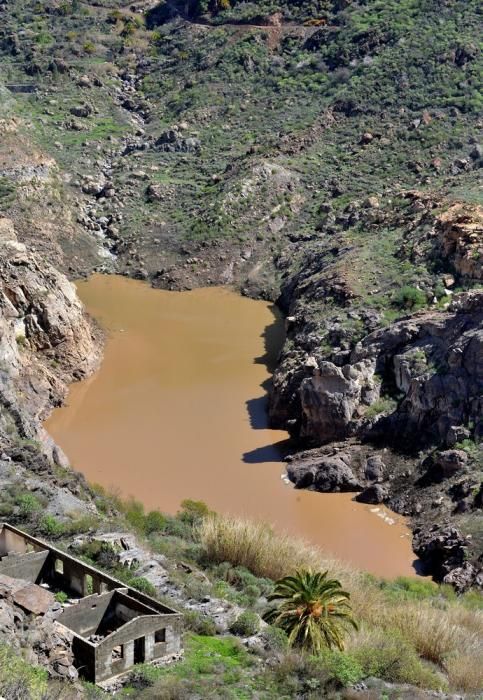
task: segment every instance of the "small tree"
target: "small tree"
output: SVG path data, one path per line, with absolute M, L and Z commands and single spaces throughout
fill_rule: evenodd
M 265 621 L 281 628 L 286 632 L 290 645 L 297 646 L 317 655 L 326 647 L 344 650 L 344 635 L 349 626 L 357 629 L 357 625 L 353 617 L 350 602 L 350 594 L 342 589 L 339 581 L 327 578 L 328 572 L 313 572 L 309 570 L 297 572 L 294 576 L 284 577 L 276 582 L 274 592 L 268 596 L 268 601 L 277 601 L 277 605 L 264 614 Z

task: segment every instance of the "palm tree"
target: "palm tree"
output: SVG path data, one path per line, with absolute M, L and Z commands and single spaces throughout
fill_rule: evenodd
M 276 582 L 274 592 L 268 596 L 268 601 L 277 601 L 277 605 L 264 614 L 265 621 L 280 627 L 287 633 L 290 644 L 301 648 L 318 655 L 324 647 L 344 649 L 344 634 L 350 625 L 357 630 L 357 625 L 353 617 L 350 602 L 350 594 L 342 589 L 339 581 L 327 578 L 328 571 L 314 573 L 310 570 L 297 572 L 294 576 L 286 576 Z

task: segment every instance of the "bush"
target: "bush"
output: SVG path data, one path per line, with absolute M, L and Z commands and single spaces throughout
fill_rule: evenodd
M 321 665 L 328 673 L 331 679 L 341 686 L 346 687 L 354 684 L 361 680 L 365 675 L 361 665 L 356 658 L 348 654 L 334 651 L 325 653 L 321 658 Z
M 63 591 L 57 591 L 54 596 L 56 601 L 62 604 L 68 601 L 68 594 Z
M 212 618 L 207 615 L 194 610 L 189 610 L 184 613 L 184 619 L 186 628 L 199 635 L 204 636 L 212 636 L 216 635 L 216 625 Z
M 416 287 L 410 286 L 404 286 L 394 295 L 393 304 L 402 309 L 416 310 L 426 305 L 427 301 L 426 293 Z
M 204 517 L 208 516 L 211 512 L 205 502 L 186 499 L 181 502 L 181 509 L 177 515 L 177 516 L 181 521 L 193 526 L 199 523 Z
M 202 601 L 205 597 L 209 595 L 212 589 L 211 584 L 207 581 L 190 575 L 184 587 L 185 593 L 188 597 L 198 601 Z
M 20 515 L 24 518 L 31 518 L 35 514 L 42 510 L 42 505 L 39 500 L 36 496 L 30 493 L 25 493 L 18 499 L 18 503 L 20 510 Z
M 372 419 L 384 413 L 387 414 L 392 413 L 396 409 L 397 405 L 396 401 L 388 397 L 384 397 L 377 400 L 365 409 L 365 417 Z
M 430 668 L 423 664 L 413 646 L 395 629 L 388 629 L 383 632 L 379 630 L 373 630 L 359 636 L 354 642 L 353 646 L 350 650 L 350 655 L 359 665 L 363 672 L 363 677 L 374 676 L 393 683 L 408 683 L 421 687 L 439 689 L 442 684 L 441 678 Z
M 124 507 L 125 517 L 130 526 L 137 531 L 144 534 L 145 528 L 145 519 L 144 506 L 142 503 L 132 498 L 125 503 Z
M 63 524 L 52 515 L 46 513 L 41 519 L 39 523 L 39 528 L 40 532 L 46 536 L 50 537 L 55 538 L 59 537 L 63 535 L 65 529 Z
M 228 561 L 214 567 L 213 574 L 214 576 L 221 579 L 240 591 L 250 600 L 254 603 L 261 595 L 267 595 L 271 590 L 273 586 L 272 581 L 266 578 L 257 577 L 244 567 L 240 566 L 233 567 Z
M 0 209 L 7 209 L 14 202 L 16 189 L 15 188 L 15 184 L 10 181 L 6 178 L 0 176 Z
M 166 518 L 159 510 L 150 511 L 145 517 L 144 526 L 145 531 L 147 535 L 157 532 L 163 531 L 166 524 Z
M 266 648 L 270 651 L 279 652 L 287 651 L 289 646 L 288 638 L 284 631 L 280 628 L 272 625 L 269 625 L 262 630 L 262 636 L 266 644 Z
M 153 584 L 143 577 L 134 577 L 129 580 L 129 585 L 141 592 L 152 597 L 156 596 L 156 589 Z
M 38 667 L 31 666 L 18 656 L 15 653 L 10 647 L 2 643 L 0 646 L 0 694 L 4 697 L 13 699 L 17 698 L 20 700 L 25 699 L 45 697 L 45 693 L 47 688 L 47 671 Z
M 260 628 L 260 618 L 256 613 L 249 611 L 245 611 L 239 615 L 235 622 L 231 625 L 230 630 L 235 635 L 246 637 L 256 635 Z

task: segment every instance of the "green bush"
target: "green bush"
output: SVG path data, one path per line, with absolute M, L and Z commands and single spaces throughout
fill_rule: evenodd
M 181 521 L 193 526 L 197 524 L 205 517 L 211 513 L 211 512 L 207 505 L 203 502 L 189 499 L 184 499 L 181 504 L 181 508 L 177 516 Z
M 152 597 L 156 596 L 156 589 L 153 584 L 143 577 L 134 577 L 129 580 L 129 584 L 134 588 L 143 593 Z
M 2 643 L 0 646 L 0 693 L 4 698 L 8 698 L 22 700 L 27 700 L 45 697 L 45 693 L 47 688 L 47 671 L 38 667 L 31 666 L 22 659 L 8 646 Z
M 393 298 L 393 304 L 402 309 L 415 310 L 426 305 L 427 301 L 426 294 L 421 290 L 412 286 L 404 286 L 396 292 Z
M 148 513 L 145 517 L 144 526 L 144 530 L 148 535 L 153 533 L 163 531 L 166 523 L 166 518 L 161 512 L 157 510 L 153 510 Z
M 54 596 L 56 601 L 63 604 L 63 603 L 67 602 L 69 596 L 63 591 L 57 591 Z
M 16 189 L 15 184 L 10 181 L 6 178 L 0 176 L 0 209 L 6 209 L 14 203 Z
M 20 515 L 24 518 L 30 518 L 34 515 L 42 510 L 42 505 L 39 500 L 36 496 L 30 493 L 25 493 L 18 498 L 18 503 L 20 510 Z
M 372 419 L 384 413 L 389 414 L 395 410 L 397 406 L 397 402 L 389 397 L 381 397 L 365 409 L 365 417 Z
M 351 649 L 351 656 L 361 667 L 364 677 L 374 676 L 393 683 L 409 683 L 418 687 L 439 689 L 442 684 L 441 678 L 428 666 L 421 661 L 414 647 L 405 640 L 398 631 L 389 629 L 384 631 L 372 632 L 365 640 L 359 641 L 356 648 Z
M 167 516 L 164 529 L 164 534 L 168 536 L 179 538 L 188 541 L 193 539 L 193 529 L 190 523 L 181 520 L 177 517 Z
M 184 613 L 184 619 L 186 628 L 199 635 L 204 636 L 216 636 L 216 626 L 214 620 L 207 615 L 194 610 L 189 610 Z
M 144 505 L 140 502 L 132 498 L 125 503 L 124 508 L 125 517 L 130 526 L 137 531 L 144 534 L 145 528 L 145 520 Z
M 346 687 L 358 682 L 365 676 L 362 666 L 357 659 L 350 655 L 339 651 L 325 652 L 321 658 L 321 664 L 335 682 L 341 686 Z
M 260 628 L 260 617 L 255 613 L 247 610 L 240 614 L 236 620 L 231 624 L 230 630 L 234 635 L 246 637 L 256 635 Z
M 276 652 L 280 652 L 287 651 L 289 647 L 288 638 L 285 632 L 281 628 L 270 625 L 263 629 L 262 636 L 268 650 Z
M 48 537 L 56 538 L 62 536 L 65 530 L 64 525 L 52 515 L 46 513 L 41 519 L 39 523 L 39 529 L 42 534 Z

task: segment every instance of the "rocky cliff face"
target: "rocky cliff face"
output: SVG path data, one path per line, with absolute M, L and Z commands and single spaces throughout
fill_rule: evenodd
M 301 374 L 284 372 L 284 364 L 275 372 L 274 393 L 281 392 L 288 384 L 299 399 L 300 411 L 298 420 L 286 419 L 285 425 L 298 437 L 311 439 L 320 444 L 352 436 L 376 438 L 385 436 L 393 444 L 412 449 L 435 442 L 450 446 L 470 435 L 467 425 L 472 426 L 472 434 L 479 439 L 483 432 L 483 292 L 469 292 L 456 296 L 446 312 L 424 312 L 371 333 L 358 343 L 342 366 L 326 361 L 321 354 L 307 357 Z
M 85 376 L 96 367 L 100 357 L 98 334 L 87 318 L 73 286 L 64 276 L 39 257 L 29 252 L 25 245 L 18 241 L 12 221 L 4 217 L 0 219 L 0 398 L 1 409 L 0 430 L 3 447 L 14 447 L 21 440 L 32 440 L 41 442 L 45 451 L 57 460 L 61 460 L 58 449 L 53 445 L 40 424 L 52 407 L 59 404 L 65 397 L 69 383 Z

